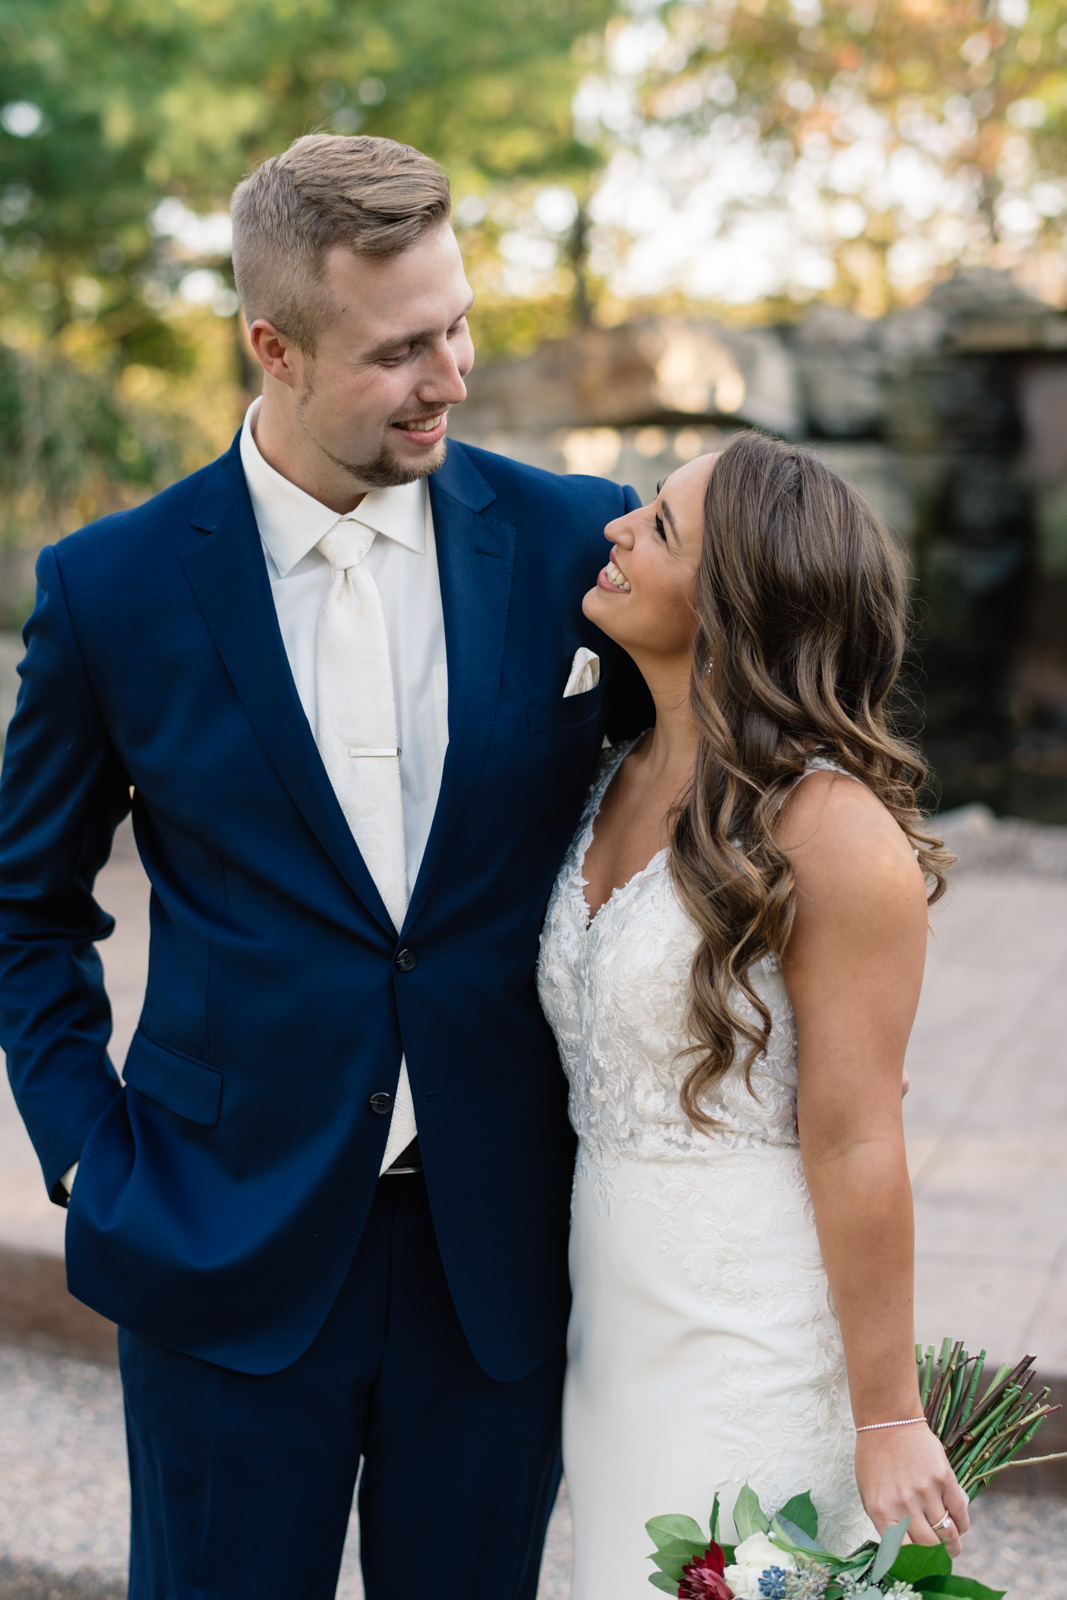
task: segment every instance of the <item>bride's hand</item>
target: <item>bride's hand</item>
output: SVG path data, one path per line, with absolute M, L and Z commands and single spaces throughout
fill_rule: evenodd
M 950 1466 L 942 1444 L 925 1424 L 908 1427 L 878 1429 L 857 1434 L 856 1477 L 862 1502 L 880 1535 L 906 1515 L 911 1518 L 907 1537 L 914 1543 L 928 1545 L 943 1542 L 951 1559 L 961 1554 L 961 1537 L 969 1527 L 968 1502 Z M 952 1520 L 939 1529 L 935 1526 L 947 1516 Z

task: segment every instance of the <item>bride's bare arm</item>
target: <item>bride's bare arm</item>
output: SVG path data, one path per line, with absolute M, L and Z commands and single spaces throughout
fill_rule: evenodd
M 844 777 L 817 772 L 798 785 L 779 818 L 778 839 L 796 869 L 796 917 L 783 971 L 796 1016 L 798 1040 L 798 1118 L 801 1149 L 824 1260 L 843 1334 L 854 1418 L 857 1426 L 922 1417 L 914 1355 L 913 1294 L 913 1214 L 902 1127 L 901 1082 L 904 1055 L 920 992 L 928 933 L 924 881 L 905 836 L 882 805 L 862 786 Z M 938 1440 L 922 1425 L 859 1433 L 855 1470 L 862 1499 L 879 1532 L 908 1514 L 911 1538 L 920 1543 L 944 1541 L 953 1556 L 968 1525 L 967 1506 Z M 947 1512 L 955 1525 L 934 1531 Z

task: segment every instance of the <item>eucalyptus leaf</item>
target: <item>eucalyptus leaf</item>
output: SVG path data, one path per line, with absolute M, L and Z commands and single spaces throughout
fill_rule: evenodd
M 649 1575 L 649 1581 L 652 1586 L 661 1591 L 677 1598 L 678 1590 L 678 1584 L 661 1572 L 656 1572 Z
M 782 1513 L 777 1513 L 774 1518 L 771 1527 L 771 1538 L 778 1536 L 794 1548 L 808 1553 L 828 1556 L 830 1553 L 823 1550 L 818 1544 L 804 1529 L 793 1522 Z
M 714 1495 L 709 1527 L 712 1542 L 719 1542 L 720 1512 L 719 1495 L 717 1491 Z
M 771 1524 L 762 1510 L 758 1498 L 753 1490 L 746 1484 L 739 1493 L 733 1512 L 733 1518 L 738 1536 L 738 1542 L 742 1542 L 756 1532 L 767 1533 Z
M 949 1575 L 952 1571 L 952 1563 L 943 1544 L 929 1546 L 912 1544 L 902 1546 L 887 1575 L 891 1579 L 915 1583 L 918 1579 L 938 1575 Z
M 783 1519 L 795 1525 L 817 1541 L 818 1534 L 818 1515 L 809 1491 L 790 1499 L 777 1513 L 778 1519 Z
M 706 1547 L 707 1542 L 703 1531 L 695 1520 L 687 1516 L 674 1514 L 655 1517 L 646 1523 L 646 1531 L 657 1548 L 663 1548 L 668 1544 L 679 1539 L 690 1541 L 699 1546 L 701 1554 Z
M 872 1582 L 876 1583 L 887 1574 L 900 1552 L 904 1537 L 910 1524 L 910 1517 L 904 1517 L 884 1533 L 870 1573 Z

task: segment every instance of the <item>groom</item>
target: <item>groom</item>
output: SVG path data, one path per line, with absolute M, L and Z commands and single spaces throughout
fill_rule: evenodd
M 579 601 L 603 562 L 602 530 L 634 497 L 603 480 L 553 477 L 445 439 L 474 357 L 466 320 L 472 298 L 450 223 L 447 179 L 427 157 L 387 140 L 308 136 L 254 172 L 234 195 L 234 271 L 265 385 L 228 454 L 139 508 L 104 520 L 45 550 L 0 791 L 0 1023 L 12 1084 L 55 1202 L 66 1204 L 70 1289 L 118 1325 L 134 1499 L 130 1600 L 323 1600 L 333 1594 L 360 1460 L 361 1554 L 369 1600 L 532 1600 L 559 1469 L 558 1418 L 567 1304 L 566 1240 L 572 1149 L 556 1047 L 538 1009 L 533 976 L 541 917 L 605 736 L 637 731 L 645 708 L 618 652 L 583 619 Z M 114 925 L 92 893 L 117 825 L 130 812 L 152 889 L 150 969 L 144 1007 L 120 1081 L 107 1053 L 111 1016 L 95 945 Z M 602 660 L 581 674 L 583 646 Z

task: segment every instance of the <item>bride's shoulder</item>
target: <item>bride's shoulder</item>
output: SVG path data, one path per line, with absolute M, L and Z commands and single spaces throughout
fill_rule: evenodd
M 882 801 L 863 783 L 829 764 L 817 770 L 810 769 L 791 791 L 778 816 L 774 836 L 793 866 L 797 895 L 836 911 L 844 904 L 882 914 L 921 903 L 925 917 L 926 894 L 922 873 L 908 836 Z

